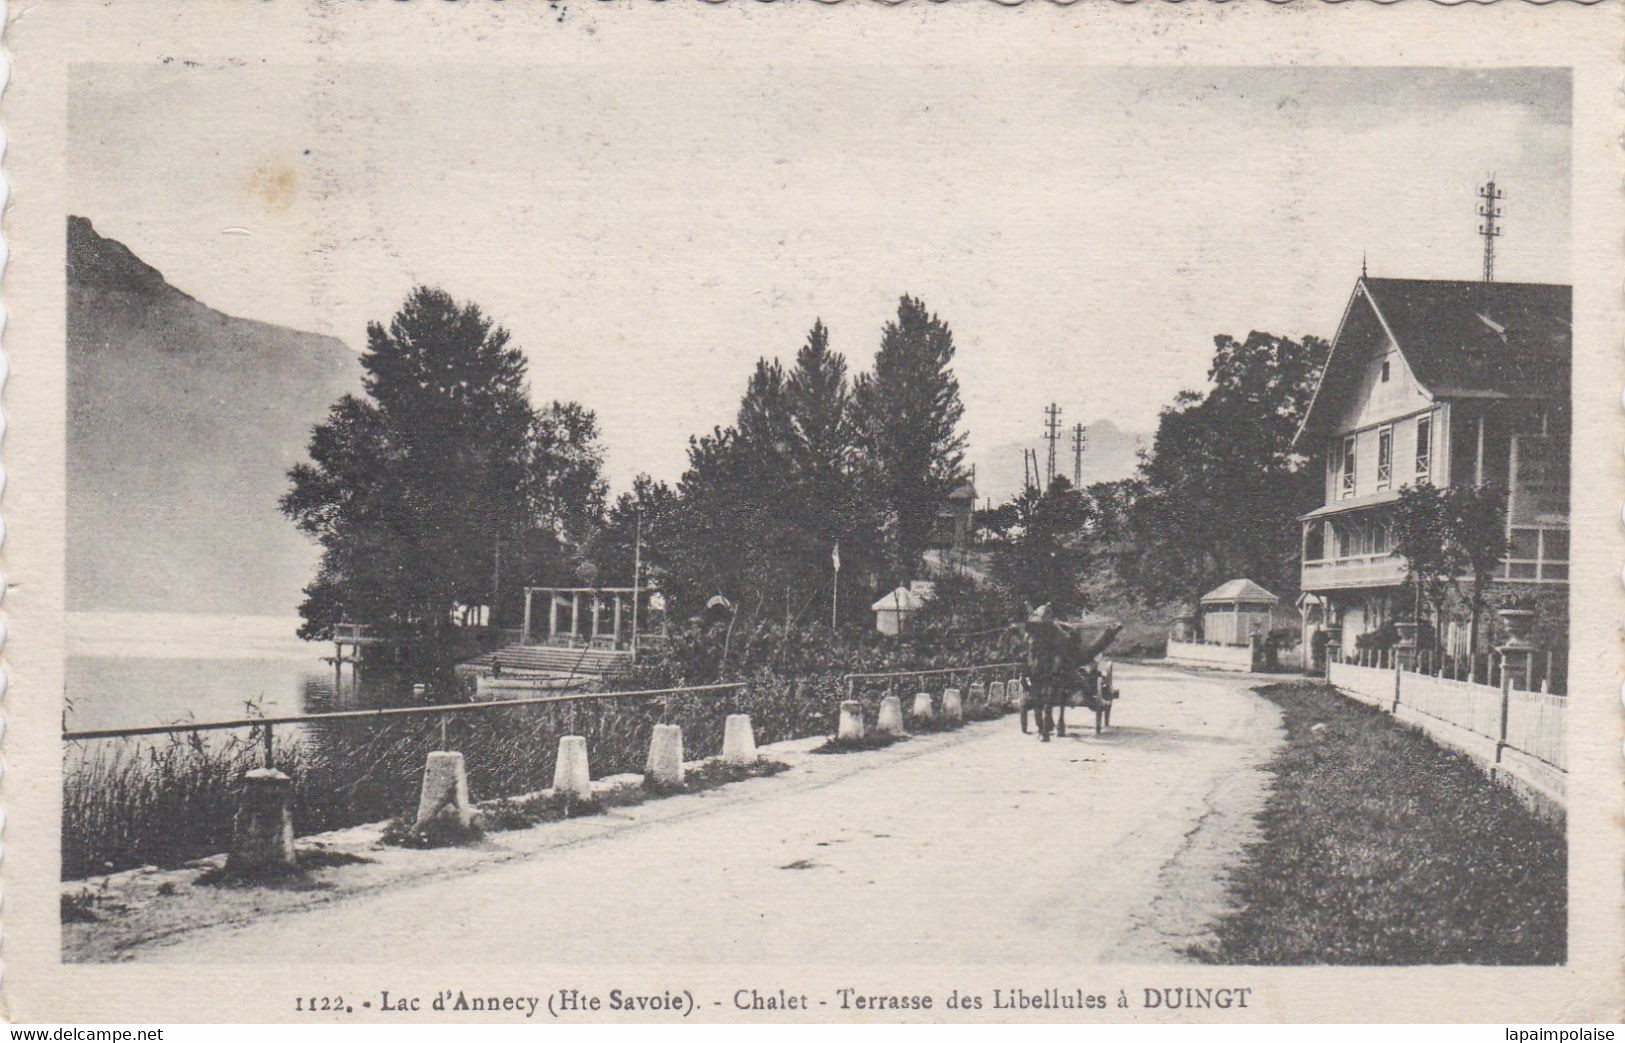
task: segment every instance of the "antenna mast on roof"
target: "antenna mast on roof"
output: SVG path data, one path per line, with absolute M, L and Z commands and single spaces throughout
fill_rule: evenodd
M 1043 479 L 1043 486 L 1047 488 L 1050 481 L 1056 474 L 1056 451 L 1059 431 L 1061 408 L 1056 403 L 1051 403 L 1045 410 L 1045 417 L 1046 439 L 1048 443 L 1048 467 Z
M 1494 249 L 1495 239 L 1503 234 L 1499 224 L 1502 212 L 1499 202 L 1503 197 L 1502 191 L 1497 187 L 1492 173 L 1486 185 L 1479 186 L 1477 194 L 1481 201 L 1477 208 L 1477 213 L 1483 220 L 1478 229 L 1478 234 L 1484 238 L 1483 282 L 1494 282 Z

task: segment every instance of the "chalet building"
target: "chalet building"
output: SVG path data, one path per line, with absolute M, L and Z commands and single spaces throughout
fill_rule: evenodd
M 1404 561 L 1393 550 L 1390 511 L 1404 486 L 1426 483 L 1439 487 L 1496 481 L 1509 491 L 1507 526 L 1511 549 L 1497 581 L 1534 591 L 1566 587 L 1569 567 L 1568 488 L 1570 446 L 1571 288 L 1557 285 L 1368 278 L 1361 276 L 1346 307 L 1329 359 L 1295 442 L 1299 452 L 1324 455 L 1324 504 L 1302 517 L 1301 587 L 1306 649 L 1314 628 L 1332 628 L 1345 657 L 1353 654 L 1358 636 L 1389 622 L 1406 576 Z M 1466 628 L 1452 625 L 1442 637 L 1453 654 L 1465 652 Z
M 974 535 L 973 517 L 977 495 L 973 478 L 953 490 L 936 512 L 929 535 L 929 547 L 938 550 L 962 552 L 970 547 Z

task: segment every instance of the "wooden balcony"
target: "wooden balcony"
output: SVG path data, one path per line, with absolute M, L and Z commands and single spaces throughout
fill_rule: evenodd
M 1318 592 L 1342 589 L 1391 587 L 1400 585 L 1406 580 L 1405 560 L 1397 554 L 1386 553 L 1351 556 L 1343 558 L 1303 561 L 1301 573 L 1301 590 Z

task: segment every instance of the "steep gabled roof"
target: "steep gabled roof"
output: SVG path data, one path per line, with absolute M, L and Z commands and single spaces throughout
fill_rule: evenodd
M 1499 394 L 1519 396 L 1566 397 L 1572 350 L 1571 288 L 1563 285 L 1365 278 L 1370 296 L 1420 383 L 1437 396 Z
M 1200 600 L 1202 604 L 1214 603 L 1273 604 L 1278 602 L 1278 597 L 1248 578 L 1242 578 L 1229 581 L 1207 593 Z
M 903 585 L 884 595 L 871 605 L 871 611 L 892 611 L 909 612 L 919 610 L 934 596 L 934 582 L 916 580 Z
M 1323 394 L 1329 385 L 1349 385 L 1336 370 L 1351 363 L 1347 351 L 1338 351 L 1358 303 L 1366 299 L 1382 327 L 1393 339 L 1420 386 L 1433 397 L 1520 397 L 1562 399 L 1567 398 L 1572 358 L 1571 287 L 1564 285 L 1447 280 L 1360 278 L 1344 315 L 1327 366 L 1298 434 L 1299 439 L 1325 421 L 1324 412 L 1333 407 Z

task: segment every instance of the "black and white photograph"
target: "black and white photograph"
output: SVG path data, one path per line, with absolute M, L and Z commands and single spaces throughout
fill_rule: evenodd
M 7 702 L 31 701 L 54 835 L 55 961 L 62 973 L 253 992 L 251 1020 L 364 1023 L 395 1013 L 429 1021 L 1122 1021 L 1363 1019 L 1355 994 L 1311 999 L 1292 969 L 1352 969 L 1419 990 L 1394 1009 L 1426 1021 L 1430 974 L 1530 974 L 1525 1019 L 1488 1005 L 1474 1020 L 1618 1019 L 1618 991 L 1564 997 L 1621 935 L 1613 892 L 1575 883 L 1582 856 L 1617 890 L 1617 764 L 1582 766 L 1575 703 L 1615 704 L 1617 641 L 1577 650 L 1619 613 L 1575 598 L 1585 538 L 1576 506 L 1583 354 L 1616 350 L 1575 333 L 1591 263 L 1577 119 L 1599 71 L 1549 61 L 1454 61 L 1275 52 L 1147 62 L 1053 49 L 1002 61 L 991 48 L 882 64 L 906 33 L 798 55 L 666 49 L 618 15 L 549 4 L 551 55 L 382 60 L 341 14 L 315 18 L 304 50 L 146 44 L 62 66 L 60 178 L 27 227 L 55 226 L 60 260 L 60 613 L 55 691 L 16 674 Z

